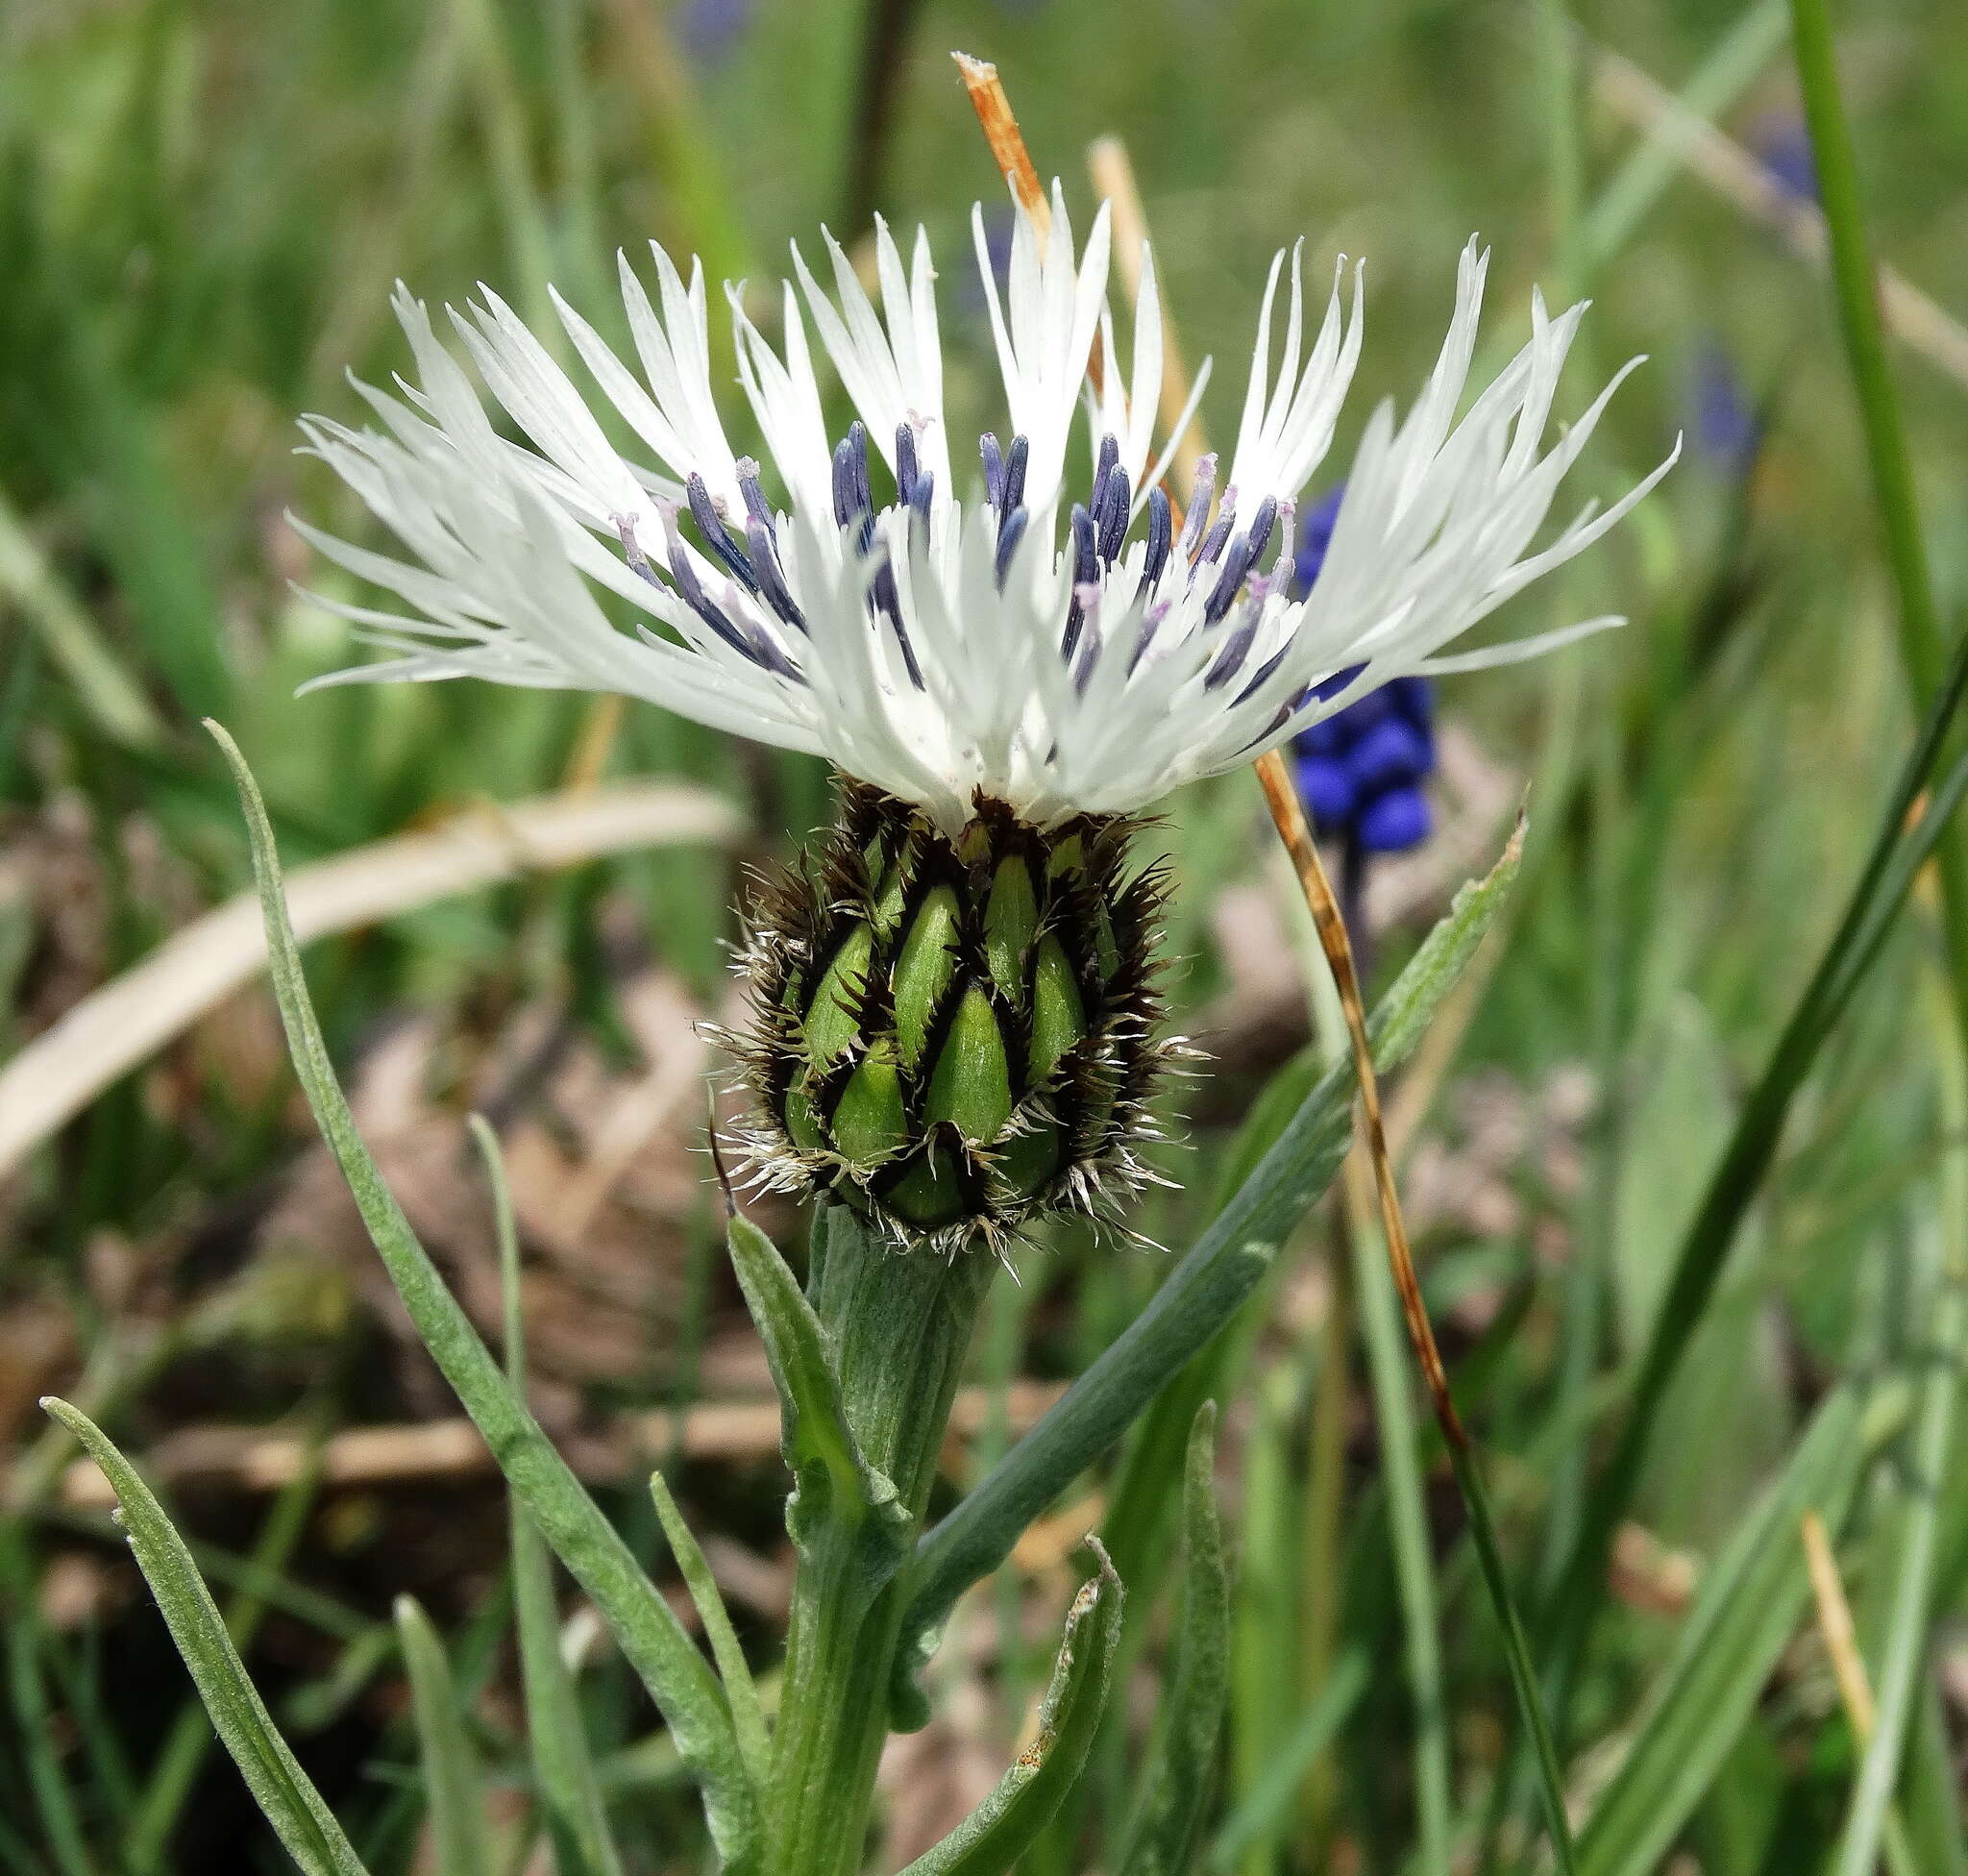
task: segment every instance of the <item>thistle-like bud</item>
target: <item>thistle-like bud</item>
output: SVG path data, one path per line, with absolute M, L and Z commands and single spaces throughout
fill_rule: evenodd
M 1153 1133 L 1145 1103 L 1173 1046 L 1154 1039 L 1161 1013 L 1153 955 L 1165 888 L 1159 866 L 1127 874 L 1126 849 L 1137 823 L 1086 815 L 1043 832 L 981 797 L 972 819 L 953 840 L 917 809 L 859 784 L 847 785 L 838 825 L 818 856 L 774 879 L 755 907 L 745 962 L 754 1009 L 750 1032 L 734 1040 L 753 1094 L 751 1153 L 762 1185 L 845 1200 L 904 1244 L 996 1242 L 1052 1211 L 1097 1212 L 1144 1177 L 1137 1148 Z

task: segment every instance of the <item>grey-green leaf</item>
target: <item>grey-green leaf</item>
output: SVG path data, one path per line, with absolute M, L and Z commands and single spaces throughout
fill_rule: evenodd
M 860 1524 L 865 1594 L 871 1600 L 907 1555 L 909 1518 L 891 1480 L 865 1461 L 847 1420 L 840 1383 L 824 1326 L 772 1241 L 749 1221 L 734 1215 L 726 1232 L 733 1267 L 765 1347 L 782 1407 L 782 1453 L 796 1482 L 786 1507 L 787 1525 L 797 1547 L 806 1554 L 817 1532 L 829 1520 Z
M 508 1507 L 518 1648 L 537 1805 L 552 1843 L 558 1876 L 621 1876 L 621 1861 L 610 1832 L 572 1674 L 561 1651 L 559 1619 L 550 1550 L 515 1494 Z M 482 1116 L 473 1114 L 468 1123 L 483 1160 L 493 1199 L 503 1295 L 506 1378 L 516 1397 L 525 1400 L 527 1386 L 525 1325 L 520 1288 L 519 1246 L 508 1184 L 496 1133 Z
M 455 1684 L 442 1643 L 429 1618 L 414 1599 L 405 1594 L 395 1604 L 397 1630 L 409 1681 L 437 1876 L 481 1876 L 492 1867 L 485 1826 L 482 1772 L 465 1726 Z
M 1318 1080 L 1233 1197 L 1133 1321 L 1040 1421 L 918 1546 L 915 1590 L 898 1658 L 897 1711 L 911 1717 L 922 1713 L 913 1676 L 932 1652 L 955 1597 L 1000 1564 L 1035 1517 L 1120 1437 L 1160 1392 L 1232 1317 L 1267 1270 L 1288 1234 L 1334 1177 L 1350 1137 L 1355 1082 L 1351 1062 L 1338 1064 Z M 1412 1049 L 1498 913 L 1520 860 L 1521 827 L 1486 878 L 1464 886 L 1384 1000 L 1369 1024 L 1378 1070 L 1388 1073 Z
M 1215 1488 L 1216 1403 L 1207 1400 L 1196 1414 L 1191 1430 L 1184 1479 L 1184 1578 L 1171 1684 L 1162 1705 L 1156 1749 L 1144 1786 L 1144 1797 L 1119 1865 L 1121 1876 L 1185 1876 L 1193 1867 L 1201 1822 L 1212 1792 L 1228 1696 L 1230 1587 Z
M 727 1695 L 741 1754 L 756 1785 L 763 1790 L 769 1773 L 770 1748 L 765 1718 L 758 1691 L 727 1609 L 702 1551 L 660 1471 L 651 1476 L 652 1494 L 667 1541 L 704 1628 Z
M 950 1836 L 906 1866 L 900 1876 L 1007 1876 L 1053 1814 L 1082 1770 L 1104 1713 L 1110 1664 L 1122 1618 L 1123 1590 L 1096 1538 L 1088 1538 L 1099 1567 L 1078 1592 L 1069 1615 L 1055 1669 L 1040 1711 L 1038 1735 L 993 1792 Z
M 366 1876 L 366 1871 L 334 1817 L 280 1736 L 248 1675 L 186 1546 L 133 1467 L 90 1419 L 64 1400 L 47 1399 L 42 1406 L 81 1442 L 115 1490 L 131 1548 L 222 1740 L 267 1819 L 305 1876 Z
M 1637 1728 L 1631 1747 L 1576 1841 L 1580 1876 L 1650 1876 L 1705 1794 L 1748 1718 L 1806 1608 L 1809 1590 L 1798 1529 L 1803 1511 L 1813 1507 L 1835 1531 L 1850 1503 L 1868 1455 L 1882 1435 L 1877 1414 L 1868 1425 L 1857 1394 L 1841 1386 L 1824 1400 L 1786 1468 L 1706 1574 L 1695 1604 Z
M 272 833 L 256 782 L 235 745 L 219 725 L 208 724 L 234 772 L 247 822 L 267 936 L 271 975 L 292 1057 L 314 1116 L 345 1176 L 366 1227 L 419 1335 L 545 1539 L 595 1603 L 671 1727 L 680 1754 L 699 1778 L 713 1837 L 728 1864 L 742 1864 L 752 1853 L 757 1835 L 757 1798 L 737 1748 L 730 1714 L 714 1672 L 615 1530 L 518 1398 L 419 1242 L 363 1144 L 333 1071 L 307 989 L 284 901 Z

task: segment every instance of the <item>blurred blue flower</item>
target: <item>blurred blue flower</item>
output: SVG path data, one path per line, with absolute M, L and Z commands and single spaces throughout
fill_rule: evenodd
M 1396 853 L 1423 843 L 1432 829 L 1432 813 L 1423 785 L 1437 764 L 1432 685 L 1420 677 L 1396 678 L 1302 732 L 1292 743 L 1293 765 L 1300 793 L 1319 835 L 1343 841 L 1367 854 Z M 1319 687 L 1320 694 L 1331 696 L 1350 680 L 1351 673 L 1341 673 Z
M 1797 202 L 1816 202 L 1820 191 L 1813 149 L 1807 126 L 1794 111 L 1769 112 L 1758 120 L 1750 137 L 1754 151 L 1784 195 Z
M 756 0 L 688 0 L 676 19 L 679 35 L 692 59 L 701 66 L 716 66 L 730 55 L 739 39 L 752 21 Z
M 1331 541 L 1344 489 L 1343 482 L 1308 505 L 1299 524 L 1299 536 L 1294 561 L 1294 580 L 1300 596 L 1310 592 L 1319 574 Z
M 1393 679 L 1300 733 L 1292 745 L 1297 787 L 1319 835 L 1343 840 L 1350 853 L 1372 854 L 1402 852 L 1423 843 L 1432 828 L 1432 813 L 1422 785 L 1436 767 L 1433 691 L 1426 678 L 1407 677 Z M 1309 505 L 1300 523 L 1293 577 L 1301 596 L 1315 586 L 1329 548 L 1343 493 L 1343 483 Z M 1335 696 L 1353 680 L 1358 668 L 1340 671 L 1315 689 L 1320 699 Z
M 1007 205 L 984 212 L 984 257 L 988 259 L 1001 302 L 1008 293 L 1010 268 L 1015 230 L 1015 211 Z M 977 251 L 973 242 L 970 263 L 958 275 L 957 297 L 967 311 L 981 317 L 987 312 L 989 301 Z
M 1762 443 L 1762 421 L 1729 351 L 1712 333 L 1700 342 L 1688 374 L 1685 389 L 1687 430 L 1696 457 L 1731 481 L 1744 479 L 1753 468 Z

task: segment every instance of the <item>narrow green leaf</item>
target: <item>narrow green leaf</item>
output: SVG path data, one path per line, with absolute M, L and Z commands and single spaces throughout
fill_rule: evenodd
M 1600 1591 L 1612 1536 L 1632 1501 L 1672 1380 L 1715 1292 L 1739 1227 L 1774 1160 L 1792 1102 L 1889 932 L 1921 866 L 1933 853 L 1968 789 L 1968 753 L 1957 757 L 1934 785 L 1923 813 L 1912 813 L 1938 762 L 1950 727 L 1968 692 L 1968 638 L 1963 638 L 1899 775 L 1840 920 L 1773 1049 L 1705 1188 L 1700 1205 L 1682 1241 L 1631 1387 L 1631 1404 L 1616 1444 L 1589 1493 L 1546 1617 L 1545 1682 L 1560 1716 L 1603 1597 Z
M 848 1422 L 839 1379 L 824 1326 L 772 1241 L 750 1222 L 733 1215 L 726 1234 L 734 1269 L 766 1350 L 782 1408 L 782 1453 L 796 1482 L 785 1510 L 788 1528 L 802 1555 L 809 1552 L 817 1535 L 827 1522 L 851 1522 L 863 1528 L 864 1594 L 872 1598 L 907 1554 L 909 1518 L 891 1480 L 865 1461 Z
M 917 1547 L 915 1594 L 904 1624 L 898 1672 L 907 1683 L 934 1650 L 944 1621 L 959 1593 L 1001 1564 L 1023 1530 L 1059 1493 L 1120 1438 L 1141 1413 L 1234 1315 L 1272 1263 L 1281 1245 L 1337 1172 L 1350 1136 L 1355 1082 L 1351 1063 L 1341 1063 L 1321 1077 L 1204 1235 L 1182 1259 L 1141 1313 L 1041 1420 Z M 1521 827 L 1488 876 L 1463 888 L 1376 1011 L 1369 1026 L 1379 1072 L 1387 1074 L 1410 1052 L 1499 911 L 1520 861 Z M 898 1706 L 911 1704 L 898 1687 Z
M 1099 1568 L 1080 1589 L 1069 1613 L 1058 1661 L 1040 1711 L 1038 1735 L 993 1792 L 950 1836 L 906 1866 L 900 1876 L 1007 1876 L 1056 1810 L 1083 1768 L 1104 1712 L 1110 1662 L 1120 1626 L 1124 1591 L 1096 1539 L 1088 1538 Z
M 395 1600 L 395 1620 L 409 1684 L 437 1876 L 481 1876 L 492 1867 L 485 1827 L 482 1770 L 465 1726 L 458 1692 L 441 1641 L 422 1608 L 407 1594 Z
M 1583 1876 L 1650 1876 L 1710 1786 L 1806 1610 L 1809 1588 L 1798 1528 L 1803 1511 L 1815 1508 L 1834 1531 L 1845 1515 L 1869 1453 L 1882 1436 L 1878 1415 L 1869 1426 L 1854 1390 L 1841 1386 L 1824 1400 L 1788 1464 L 1710 1569 L 1621 1764 L 1578 1837 L 1578 1867 Z
M 246 816 L 266 928 L 272 979 L 294 1063 L 318 1123 L 340 1166 L 369 1232 L 417 1331 L 548 1543 L 591 1597 L 671 1726 L 683 1759 L 699 1776 L 714 1839 L 729 1863 L 749 1857 L 757 1830 L 757 1800 L 738 1752 L 730 1714 L 714 1672 L 615 1530 L 518 1398 L 414 1234 L 357 1132 L 309 1001 L 283 893 L 278 859 L 262 802 L 243 756 L 220 726 L 208 724 L 233 769 Z
M 1365 1691 L 1368 1677 L 1367 1657 L 1357 1645 L 1339 1657 L 1329 1677 L 1274 1751 L 1261 1775 L 1217 1834 L 1206 1867 L 1224 1876 L 1241 1866 L 1249 1851 L 1268 1841 L 1277 1841 L 1289 1827 L 1302 1781 L 1310 1767 L 1330 1743 Z
M 234 1647 L 224 1622 L 184 1542 L 135 1470 L 93 1422 L 64 1400 L 44 1399 L 42 1407 L 79 1440 L 114 1488 L 131 1548 L 210 1715 L 216 1732 L 234 1760 L 261 1810 L 305 1876 L 367 1876 L 348 1839 L 277 1731 Z
M 739 1749 L 755 1785 L 763 1790 L 769 1773 L 770 1749 L 763 1709 L 754 1681 L 726 1607 L 701 1549 L 660 1471 L 651 1476 L 651 1489 L 665 1536 L 706 1633 L 730 1705 Z
M 621 1859 L 611 1837 L 572 1674 L 560 1649 L 560 1628 L 550 1550 L 515 1493 L 508 1508 L 519 1656 L 537 1805 L 543 1814 L 559 1876 L 621 1876 Z M 525 1325 L 520 1289 L 518 1240 L 508 1184 L 496 1134 L 481 1115 L 472 1114 L 468 1123 L 484 1163 L 492 1194 L 500 1257 L 507 1380 L 517 1399 L 527 1397 Z
M 1119 1864 L 1121 1876 L 1184 1876 L 1191 1868 L 1204 1813 L 1212 1793 L 1228 1696 L 1230 1589 L 1215 1490 L 1216 1403 L 1209 1401 L 1196 1414 L 1190 1437 L 1183 1491 L 1185 1569 L 1171 1685 L 1162 1706 L 1160 1738 L 1146 1777 L 1144 1800 Z
M 1917 1691 L 1927 1660 L 1934 1611 L 1939 1522 L 1959 1398 L 1968 1317 L 1963 1292 L 1968 1283 L 1968 1156 L 1956 1143 L 1944 1161 L 1940 1190 L 1941 1222 L 1919 1234 L 1931 1261 L 1921 1339 L 1921 1371 L 1911 1445 L 1911 1483 L 1883 1523 L 1872 1565 L 1892 1584 L 1881 1661 L 1874 1670 L 1877 1716 L 1854 1790 L 1835 1864 L 1836 1876 L 1868 1876 L 1877 1864 L 1882 1837 L 1901 1839 L 1904 1825 L 1892 1809 Z M 1929 976 L 1929 1007 L 1938 1027 L 1940 1103 L 1945 1138 L 1959 1144 L 1968 1122 L 1968 1060 L 1951 1025 L 1947 996 L 1935 976 Z

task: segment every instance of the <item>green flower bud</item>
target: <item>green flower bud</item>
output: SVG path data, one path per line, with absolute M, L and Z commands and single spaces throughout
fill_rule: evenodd
M 1054 1210 L 1094 1211 L 1141 1181 L 1138 1145 L 1151 1132 L 1144 1105 L 1172 1048 L 1153 1039 L 1161 1014 L 1152 957 L 1163 894 L 1161 871 L 1124 872 L 1132 822 L 1088 816 L 1041 831 L 988 800 L 954 839 L 908 805 L 850 783 L 836 829 L 817 858 L 775 882 L 755 913 L 746 960 L 754 1022 L 735 1043 L 755 1098 L 751 1148 L 763 1184 L 845 1200 L 907 1244 L 928 1239 L 948 1250 L 980 1239 L 996 1244 Z

